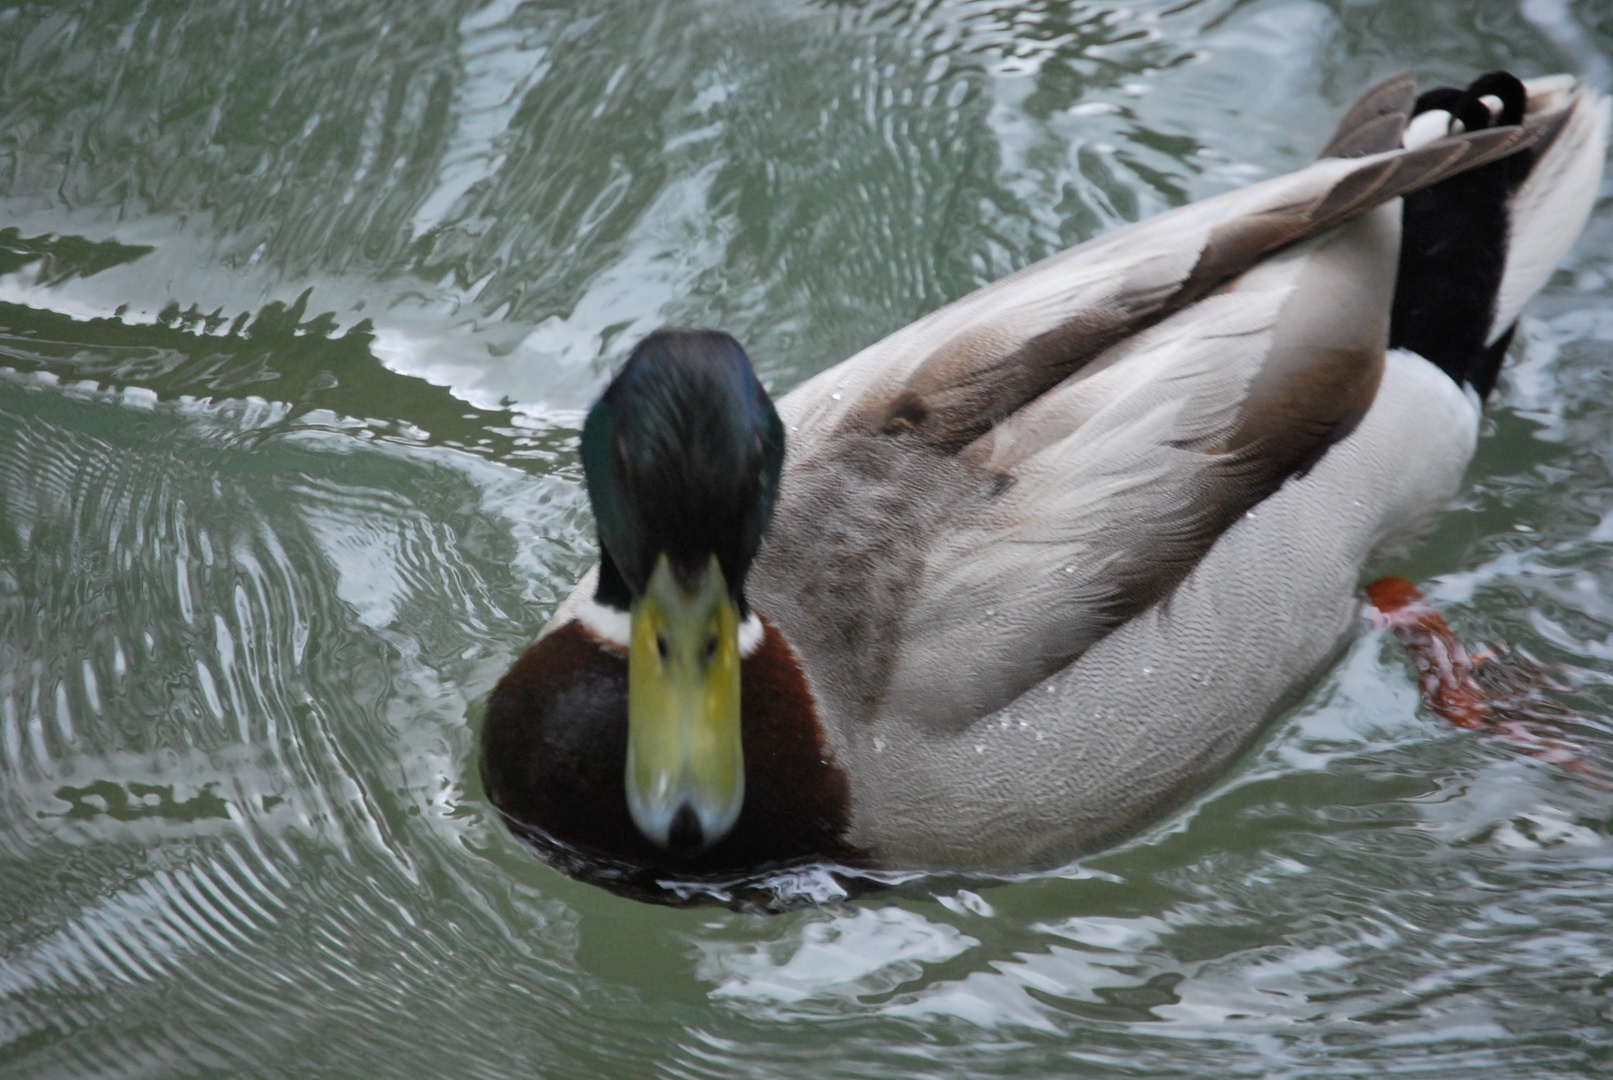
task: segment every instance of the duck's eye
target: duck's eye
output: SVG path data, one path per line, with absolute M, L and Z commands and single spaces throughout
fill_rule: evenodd
M 716 635 L 710 635 L 705 639 L 704 648 L 704 657 L 707 664 L 711 663 L 714 660 L 717 650 L 718 643 Z
M 668 641 L 665 635 L 657 635 L 657 647 L 660 660 L 664 663 L 668 660 L 670 649 Z

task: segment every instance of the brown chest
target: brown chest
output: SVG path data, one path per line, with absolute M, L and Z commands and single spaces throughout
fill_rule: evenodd
M 849 822 L 849 788 L 818 723 L 811 691 L 797 658 L 777 628 L 766 622 L 763 641 L 741 666 L 741 732 L 745 772 L 745 802 L 735 826 L 721 841 L 694 857 L 676 857 L 642 836 L 630 816 L 625 789 L 628 689 L 626 656 L 575 621 L 537 641 L 510 669 L 490 697 L 481 740 L 481 770 L 488 796 L 516 829 L 550 861 L 579 877 L 618 880 L 623 876 L 705 877 L 743 874 L 793 862 L 824 859 L 856 863 L 859 854 L 844 839 Z

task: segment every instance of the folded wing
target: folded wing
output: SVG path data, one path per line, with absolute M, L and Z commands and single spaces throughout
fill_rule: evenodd
M 1326 158 L 1299 172 L 1172 211 L 1064 252 L 955 302 L 815 378 L 779 403 L 790 446 L 774 527 L 749 580 L 758 607 L 786 625 L 831 713 L 844 717 L 903 714 L 928 727 L 955 730 L 1005 703 L 1065 664 L 1114 626 L 1168 594 L 1230 524 L 1350 430 L 1371 402 L 1381 369 L 1398 238 L 1398 196 L 1551 136 L 1549 119 L 1444 139 L 1410 150 Z M 1398 138 L 1413 91 L 1391 79 L 1352 110 L 1328 149 L 1357 154 Z

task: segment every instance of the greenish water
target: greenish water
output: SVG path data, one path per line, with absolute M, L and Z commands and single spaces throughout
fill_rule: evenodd
M 1494 68 L 1607 74 L 1613 12 L 1596 2 L 874 3 L 169 3 L 16 4 L 0 11 L 0 1076 L 550 1077 L 1591 1075 L 1613 1068 L 1613 795 L 1561 769 L 1425 716 L 1398 646 L 1371 635 L 1228 778 L 1144 836 L 1059 874 L 1016 882 L 914 882 L 892 894 L 771 917 L 643 905 L 561 878 L 511 840 L 481 796 L 474 769 L 476 704 L 592 558 L 572 425 L 625 347 L 662 322 L 724 326 L 741 338 L 777 392 L 967 290 L 1115 224 L 1304 163 L 1356 91 L 1402 65 L 1442 82 Z M 1473 643 L 1503 641 L 1560 667 L 1587 745 L 1613 745 L 1613 206 L 1603 199 L 1584 242 L 1527 316 L 1468 485 L 1436 535 L 1404 563 Z

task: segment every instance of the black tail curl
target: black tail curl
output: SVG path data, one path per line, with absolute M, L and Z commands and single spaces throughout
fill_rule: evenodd
M 1391 317 L 1390 346 L 1416 352 L 1486 399 L 1493 388 L 1516 326 L 1492 327 L 1508 253 L 1511 198 L 1535 165 L 1536 150 L 1529 148 L 1405 197 L 1399 270 Z M 1468 131 L 1522 121 L 1528 96 L 1522 83 L 1506 71 L 1483 74 L 1464 90 L 1448 87 L 1434 88 L 1418 96 L 1413 116 L 1435 109 L 1446 111 Z M 1483 102 L 1486 96 L 1501 100 L 1498 114 Z

